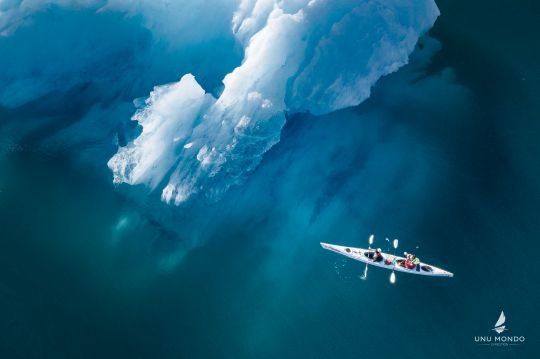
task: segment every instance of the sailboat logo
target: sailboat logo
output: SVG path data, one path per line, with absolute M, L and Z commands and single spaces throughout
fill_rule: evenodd
M 500 334 L 504 331 L 507 330 L 509 330 L 505 328 L 505 319 L 506 321 L 505 315 L 503 311 L 502 310 L 498 320 L 497 321 L 494 328 L 491 330 L 493 330 L 498 333 L 496 334 Z
M 500 315 L 494 326 L 495 327 L 491 330 L 496 331 L 497 335 L 487 335 L 475 336 L 474 340 L 478 345 L 487 346 L 510 347 L 522 344 L 526 342 L 526 337 L 522 335 L 502 335 L 503 332 L 508 330 L 505 325 L 506 319 L 505 315 L 503 311 L 501 311 Z

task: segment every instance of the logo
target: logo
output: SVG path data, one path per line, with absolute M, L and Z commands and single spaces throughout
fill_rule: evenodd
M 498 334 L 495 336 L 490 335 L 488 336 L 474 336 L 475 343 L 485 346 L 512 346 L 519 345 L 524 343 L 526 339 L 524 336 L 518 335 L 501 335 L 503 332 L 508 331 L 505 324 L 506 322 L 506 316 L 502 310 L 499 317 L 494 326 L 491 330 L 495 331 Z
M 493 330 L 498 333 L 496 334 L 500 334 L 504 331 L 507 330 L 504 325 L 506 320 L 505 316 L 503 311 L 502 310 L 498 320 L 497 321 L 494 328 L 491 330 Z

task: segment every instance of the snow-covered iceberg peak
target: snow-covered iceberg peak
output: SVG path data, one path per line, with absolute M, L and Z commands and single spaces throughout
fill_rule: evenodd
M 142 125 L 143 130 L 140 136 L 117 153 L 109 162 L 109 167 L 113 170 L 115 182 L 144 183 L 154 189 L 163 183 L 162 200 L 179 205 L 197 193 L 212 199 L 217 199 L 232 185 L 238 183 L 259 164 L 263 154 L 279 141 L 280 132 L 285 122 L 285 112 L 309 111 L 317 115 L 356 105 L 369 97 L 371 86 L 381 77 L 396 70 L 406 63 L 420 35 L 431 27 L 439 13 L 433 0 L 408 1 L 402 0 L 300 0 L 288 1 L 266 0 L 243 0 L 232 18 L 232 31 L 245 49 L 243 63 L 223 79 L 224 88 L 219 98 L 214 99 L 203 91 L 192 76 L 186 75 L 176 84 L 156 87 L 142 110 L 138 111 L 133 118 Z

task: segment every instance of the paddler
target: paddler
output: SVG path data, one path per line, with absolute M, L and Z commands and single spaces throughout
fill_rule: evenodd
M 413 269 L 418 265 L 420 264 L 420 260 L 417 256 L 413 254 L 411 258 L 411 260 L 412 268 L 410 269 Z
M 409 269 L 413 269 L 418 265 L 420 264 L 420 261 L 418 257 L 415 256 L 417 255 L 411 254 L 406 254 L 406 260 L 404 264 L 405 268 Z
M 383 256 L 382 253 L 381 248 L 377 248 L 374 253 L 372 259 L 375 262 L 379 262 L 383 260 Z

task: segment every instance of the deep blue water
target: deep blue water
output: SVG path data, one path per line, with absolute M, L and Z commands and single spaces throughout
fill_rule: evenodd
M 13 142 L 0 158 L 0 357 L 13 358 L 357 358 L 369 357 L 466 358 L 536 358 L 540 321 L 537 253 L 540 230 L 540 121 L 540 78 L 538 34 L 538 6 L 533 2 L 474 4 L 464 1 L 437 1 L 442 13 L 430 35 L 442 44 L 425 73 L 410 78 L 404 70 L 379 82 L 370 99 L 359 107 L 316 118 L 301 114 L 288 120 L 281 142 L 268 153 L 258 169 L 243 186 L 234 188 L 218 203 L 199 205 L 185 212 L 155 206 L 135 189 L 116 188 L 105 179 L 107 168 L 91 168 L 73 160 L 73 148 L 48 152 L 40 141 L 78 113 L 75 107 L 66 108 L 67 114 Z M 371 268 L 368 282 L 357 279 L 364 267 L 320 248 L 320 241 L 363 247 L 370 233 L 375 233 L 379 244 L 385 236 L 399 237 L 404 250 L 416 249 L 422 259 L 456 273 L 451 280 L 399 275 L 394 287 L 388 281 L 388 273 Z M 501 310 L 506 311 L 508 334 L 526 336 L 526 343 L 515 347 L 481 347 L 474 343 L 474 336 L 489 335 Z M 0 128 L 12 128 L 30 109 L 18 113 L 2 110 Z M 10 139 L 2 138 L 4 149 Z

